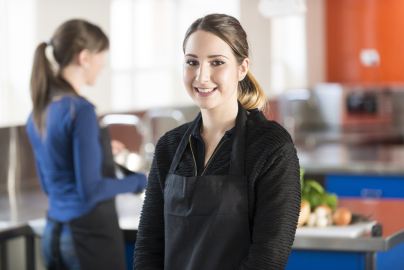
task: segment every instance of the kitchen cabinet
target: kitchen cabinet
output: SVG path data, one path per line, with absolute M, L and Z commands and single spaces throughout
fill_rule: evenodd
M 391 83 L 404 82 L 404 52 L 402 45 L 404 42 L 404 35 L 400 34 L 404 26 L 404 16 L 401 15 L 404 8 L 404 1 L 400 0 L 327 0 L 325 11 L 326 26 L 325 32 L 326 38 L 325 42 L 326 52 L 326 80 L 330 82 L 353 83 L 368 83 L 372 84 L 377 83 Z M 367 66 L 362 63 L 360 59 L 361 53 L 365 51 L 370 52 L 370 56 L 376 52 L 378 55 L 379 61 L 373 65 Z
M 342 199 L 339 204 L 350 209 L 354 212 L 362 214 L 378 221 L 383 225 L 383 233 L 381 237 L 362 236 L 356 237 L 338 237 L 325 235 L 313 237 L 308 236 L 302 237 L 296 236 L 291 255 L 286 270 L 303 269 L 317 270 L 323 269 L 332 270 L 343 269 L 347 270 L 378 269 L 402 270 L 404 265 L 404 221 L 404 217 L 402 214 L 404 207 L 404 200 L 396 200 L 380 199 L 374 200 L 352 199 Z
M 329 174 L 325 176 L 325 187 L 327 191 L 338 195 L 338 197 L 356 197 L 366 199 L 393 198 L 399 198 L 404 199 L 404 176 L 399 175 L 395 176 L 386 175 L 382 176 L 378 175 L 364 175 L 342 174 Z

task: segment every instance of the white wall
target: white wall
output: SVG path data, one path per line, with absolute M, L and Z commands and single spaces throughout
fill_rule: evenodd
M 57 0 L 37 0 L 38 3 L 37 8 L 37 43 L 49 40 L 55 30 L 60 24 L 66 20 L 74 18 L 80 18 L 89 20 L 89 21 L 98 25 L 109 35 L 110 19 L 110 0 L 88 0 L 84 1 L 78 0 L 71 0 L 67 1 Z M 105 69 L 98 79 L 95 86 L 87 89 L 84 89 L 82 94 L 95 103 L 99 112 L 109 111 L 111 106 L 110 75 L 107 64 Z
M 240 21 L 247 34 L 247 36 L 250 48 L 250 53 L 251 71 L 258 81 L 268 96 L 271 96 L 270 84 L 271 76 L 271 71 L 270 67 L 271 57 L 270 51 L 271 47 L 270 28 L 270 20 L 261 15 L 258 10 L 258 4 L 259 0 L 240 0 Z
M 324 82 L 326 78 L 326 62 L 325 55 L 326 51 L 325 46 L 326 46 L 325 19 L 325 0 L 306 0 L 307 2 L 306 26 L 307 32 L 307 62 L 308 70 L 307 74 L 308 78 L 308 87 L 311 87 L 320 82 Z
M 105 32 L 110 36 L 111 14 L 111 0 L 88 0 L 84 1 L 78 0 L 18 0 L 18 3 L 28 1 L 35 9 L 34 28 L 38 31 L 32 34 L 35 45 L 42 41 L 49 40 L 55 28 L 67 19 L 76 18 L 83 18 L 100 25 Z M 274 47 L 271 41 L 271 19 L 263 17 L 258 10 L 259 0 L 239 0 L 240 8 L 236 13 L 240 14 L 240 20 L 247 33 L 250 47 L 251 70 L 270 98 L 275 93 L 272 87 L 274 73 L 271 69 L 271 61 L 273 57 L 270 49 Z M 306 0 L 307 5 L 306 24 L 307 36 L 306 40 L 307 60 L 306 84 L 300 87 L 311 87 L 317 83 L 325 81 L 325 25 L 324 12 L 325 0 Z M 0 82 L 0 126 L 4 125 L 23 124 L 30 110 L 30 102 L 28 84 L 28 71 L 31 67 L 33 48 L 24 50 L 21 58 L 30 58 L 27 65 L 18 65 L 22 72 L 23 68 L 27 69 L 26 76 L 21 78 L 27 85 L 26 87 L 14 86 L 7 90 L 1 91 L 6 86 Z M 108 64 L 95 86 L 84 90 L 83 94 L 96 104 L 99 113 L 117 110 L 117 106 L 113 107 L 113 95 L 119 94 L 111 92 L 111 71 Z M 177 64 L 179 68 L 173 71 L 172 98 L 166 99 L 166 103 L 171 102 L 176 105 L 192 103 L 186 95 L 182 85 L 181 76 L 181 67 L 182 59 L 179 53 Z M 182 14 L 187 14 L 194 19 L 206 12 L 226 12 L 222 6 L 210 4 L 213 8 L 200 13 L 193 10 L 176 10 Z M 178 16 L 176 26 L 179 20 L 192 19 L 182 15 Z M 176 29 L 177 33 L 181 38 L 185 29 Z M 189 0 L 182 0 L 180 7 L 186 7 Z M 26 34 L 12 27 L 11 32 L 21 33 Z M 202 2 L 193 1 L 191 6 L 198 4 L 203 6 Z M 158 25 L 162 30 L 165 25 Z M 149 94 L 142 90 L 142 94 Z

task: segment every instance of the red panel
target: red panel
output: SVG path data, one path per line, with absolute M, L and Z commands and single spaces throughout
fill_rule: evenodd
M 401 32 L 404 28 L 404 1 L 400 0 L 327 0 L 326 5 L 326 39 L 327 81 L 331 82 L 354 83 L 366 83 L 370 84 L 381 83 L 400 83 L 404 82 L 404 36 Z M 373 48 L 378 50 L 381 61 L 379 66 L 375 67 L 366 67 L 361 64 L 359 59 L 360 51 L 365 48 Z

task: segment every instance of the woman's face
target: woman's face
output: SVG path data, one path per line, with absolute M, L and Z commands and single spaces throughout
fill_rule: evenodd
M 224 41 L 215 35 L 209 32 L 199 30 L 190 35 L 186 43 L 183 74 L 183 78 L 185 86 L 189 94 L 196 104 L 202 109 L 213 109 L 223 105 L 233 105 L 237 101 L 238 82 L 243 79 L 248 70 L 248 59 L 245 59 L 241 65 L 239 65 L 230 46 Z
M 88 85 L 94 85 L 98 76 L 105 65 L 105 61 L 107 52 L 105 51 L 101 51 L 103 52 L 99 52 L 95 53 L 89 52 L 88 55 L 85 68 L 84 71 L 85 79 L 85 83 Z

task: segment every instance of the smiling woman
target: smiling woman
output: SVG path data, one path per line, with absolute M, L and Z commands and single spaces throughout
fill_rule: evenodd
M 158 142 L 151 171 L 137 237 L 135 260 L 135 269 L 179 269 L 183 270 L 200 269 L 222 270 L 233 269 L 283 269 L 286 264 L 294 238 L 300 207 L 299 163 L 293 143 L 288 133 L 277 123 L 266 120 L 261 111 L 266 99 L 262 89 L 249 71 L 249 64 L 247 36 L 237 19 L 226 14 L 211 14 L 195 21 L 188 29 L 183 44 L 184 57 L 183 70 L 183 82 L 188 93 L 199 108 L 201 112 L 194 121 L 181 126 L 165 134 Z
M 245 59 L 240 67 L 237 64 L 237 60 L 233 54 L 231 48 L 221 39 L 215 35 L 205 31 L 197 31 L 188 38 L 185 50 L 184 77 L 184 84 L 189 94 L 200 108 L 207 109 L 212 109 L 222 102 L 227 102 L 234 105 L 237 98 L 237 85 L 239 80 L 245 77 L 248 66 L 248 59 Z M 233 109 L 237 110 L 237 106 Z

